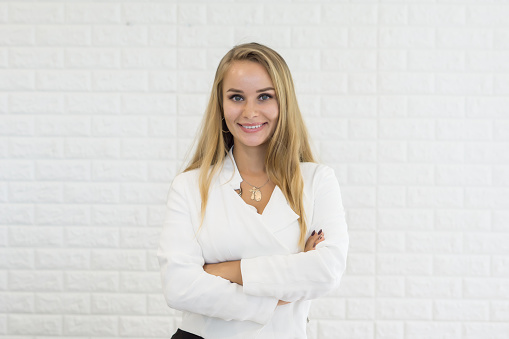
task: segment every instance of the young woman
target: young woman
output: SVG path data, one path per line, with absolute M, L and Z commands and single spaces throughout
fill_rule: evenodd
M 298 106 L 291 74 L 283 58 L 273 50 L 255 42 L 234 47 L 223 58 L 218 67 L 195 153 L 186 170 L 175 178 L 169 191 L 166 216 L 158 253 L 165 298 L 170 307 L 183 311 L 183 322 L 173 338 L 237 339 L 259 338 L 263 339 L 306 338 L 306 323 L 311 300 L 322 296 L 336 288 L 345 269 L 348 238 L 339 185 L 332 169 L 315 163 L 308 141 L 307 132 Z

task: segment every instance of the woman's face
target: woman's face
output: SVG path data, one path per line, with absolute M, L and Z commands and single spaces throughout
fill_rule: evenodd
M 274 86 L 266 69 L 258 63 L 250 61 L 235 61 L 229 68 L 223 81 L 223 105 L 225 121 L 229 130 L 233 136 L 235 147 L 252 147 L 265 146 L 272 136 L 275 130 L 279 114 L 279 109 Z

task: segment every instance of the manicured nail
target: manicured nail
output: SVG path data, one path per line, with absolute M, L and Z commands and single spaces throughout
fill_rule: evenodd
M 320 229 L 318 233 L 319 234 L 321 234 L 322 233 L 322 229 Z
M 312 237 L 315 233 L 315 232 L 314 230 L 311 235 Z

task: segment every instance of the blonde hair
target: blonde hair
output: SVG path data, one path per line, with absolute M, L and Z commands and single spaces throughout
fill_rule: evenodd
M 184 172 L 195 169 L 200 169 L 199 186 L 201 197 L 201 217 L 203 222 L 208 199 L 209 190 L 212 179 L 222 165 L 223 161 L 234 143 L 233 136 L 229 131 L 223 118 L 223 80 L 230 66 L 236 61 L 242 61 L 246 60 L 259 63 L 267 70 L 274 86 L 279 109 L 279 116 L 275 131 L 269 143 L 265 161 L 266 170 L 270 180 L 280 188 L 293 211 L 300 216 L 299 220 L 300 232 L 299 247 L 304 248 L 307 229 L 303 200 L 303 181 L 300 169 L 300 162 L 315 162 L 309 143 L 307 131 L 298 105 L 291 73 L 285 61 L 277 52 L 266 46 L 256 43 L 248 43 L 233 47 L 222 59 L 217 68 L 210 98 L 202 123 L 196 150 Z

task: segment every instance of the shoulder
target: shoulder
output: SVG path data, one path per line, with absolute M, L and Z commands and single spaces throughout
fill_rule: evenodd
M 339 189 L 339 183 L 333 169 L 327 165 L 307 162 L 308 163 L 301 163 L 301 171 L 304 183 L 304 189 L 310 194 L 314 195 L 318 194 L 323 191 Z
M 317 163 L 309 162 L 304 162 L 300 164 L 300 167 L 304 182 L 314 182 L 320 180 L 324 178 L 333 176 L 335 178 L 334 170 L 330 167 L 326 165 Z
M 183 172 L 174 177 L 171 186 L 174 190 L 181 191 L 188 191 L 194 187 L 198 187 L 199 175 L 200 174 L 199 169 L 196 169 L 184 172 Z

